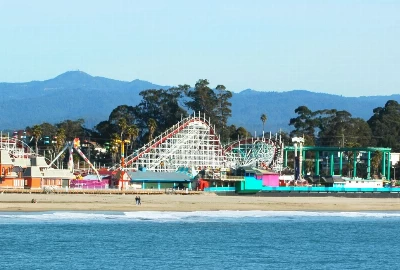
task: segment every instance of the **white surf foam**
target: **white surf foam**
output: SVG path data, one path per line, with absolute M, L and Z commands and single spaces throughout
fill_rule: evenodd
M 125 212 L 124 214 L 129 218 L 151 220 L 179 220 L 191 218 L 201 218 L 224 219 L 254 218 L 266 218 L 289 217 L 336 217 L 359 218 L 373 218 L 396 217 L 400 217 L 400 212 L 318 212 L 296 211 L 205 211 L 183 212 L 162 212 L 140 211 L 138 212 Z
M 50 212 L 28 213 L 0 213 L 0 221 L 9 220 L 23 220 L 52 222 L 55 221 L 93 221 L 120 220 L 143 221 L 168 222 L 178 221 L 195 222 L 204 222 L 245 219 L 244 220 L 285 218 L 298 219 L 306 218 L 310 217 L 315 218 L 324 217 L 359 218 L 400 218 L 400 212 L 318 212 L 296 211 L 205 211 L 183 212 L 146 211 L 145 211 L 136 211 L 132 212 Z

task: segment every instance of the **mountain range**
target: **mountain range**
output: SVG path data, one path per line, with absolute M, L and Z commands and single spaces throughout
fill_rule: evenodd
M 0 130 L 7 130 L 24 129 L 25 127 L 46 122 L 54 124 L 68 119 L 73 120 L 84 118 L 86 128 L 91 128 L 102 121 L 107 120 L 112 110 L 120 105 L 127 105 L 136 106 L 142 98 L 139 94 L 142 90 L 166 88 L 170 86 L 163 86 L 140 80 L 135 80 L 128 82 L 93 76 L 81 71 L 69 71 L 52 79 L 41 81 L 35 81 L 23 83 L 0 83 Z M 248 89 L 232 95 L 232 116 L 228 122 L 237 126 L 242 126 L 251 132 L 259 134 L 262 128 L 261 114 L 265 113 L 268 117 L 264 130 L 275 132 L 279 130 L 290 131 L 289 119 L 297 116 L 294 111 L 298 107 L 304 105 L 313 111 L 321 109 L 330 109 L 345 110 L 351 113 L 353 117 L 358 117 L 368 120 L 373 114 L 373 109 L 377 107 L 383 107 L 388 100 L 395 100 L 400 102 L 400 95 L 380 96 L 347 97 L 322 93 L 311 92 L 306 90 L 295 90 L 284 92 L 267 92 Z

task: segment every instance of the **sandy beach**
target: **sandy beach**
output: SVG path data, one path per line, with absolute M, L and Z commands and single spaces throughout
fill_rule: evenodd
M 191 195 L 141 195 L 142 205 L 135 205 L 135 195 L 77 194 L 9 194 L 5 193 L 0 195 L 0 211 L 202 211 L 235 210 L 298 211 L 400 211 L 400 199 L 396 198 L 360 198 L 328 197 L 266 197 L 244 196 L 220 196 L 213 194 Z M 37 203 L 31 203 L 32 199 L 36 199 Z

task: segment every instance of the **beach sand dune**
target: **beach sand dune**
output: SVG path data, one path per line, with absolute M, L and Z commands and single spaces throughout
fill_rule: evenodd
M 245 196 L 219 196 L 214 194 L 188 195 L 141 195 L 141 205 L 135 205 L 135 195 L 112 195 L 80 194 L 9 194 L 5 193 L 0 195 L 0 211 L 202 211 L 233 210 L 300 211 L 400 211 L 400 199 L 394 198 L 360 198 L 328 197 L 267 197 Z M 35 199 L 37 203 L 31 203 L 32 199 Z

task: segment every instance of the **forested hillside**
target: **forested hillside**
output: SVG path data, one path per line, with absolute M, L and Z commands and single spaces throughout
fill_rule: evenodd
M 136 106 L 142 100 L 139 94 L 142 90 L 151 89 L 166 89 L 168 86 L 162 86 L 139 80 L 128 82 L 120 81 L 99 77 L 95 77 L 80 71 L 70 71 L 49 80 L 23 83 L 0 83 L 0 97 L 1 111 L 0 130 L 20 129 L 44 122 L 54 123 L 69 119 L 85 119 L 85 127 L 93 127 L 103 120 L 107 120 L 112 110 L 120 105 Z M 290 131 L 289 120 L 296 116 L 294 111 L 297 107 L 305 105 L 312 110 L 330 109 L 345 110 L 351 113 L 353 117 L 360 117 L 367 121 L 373 114 L 373 109 L 377 107 L 383 107 L 388 100 L 395 100 L 400 102 L 400 95 L 386 96 L 348 97 L 298 90 L 283 92 L 262 92 L 251 90 L 245 90 L 239 93 L 233 93 L 231 100 L 232 116 L 228 119 L 228 123 L 244 127 L 251 132 L 261 132 L 263 126 L 259 116 L 264 112 L 268 117 L 265 126 L 265 130 L 274 132 L 279 130 Z

